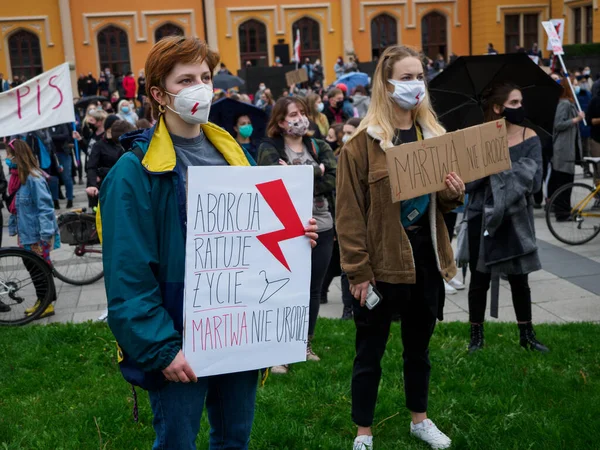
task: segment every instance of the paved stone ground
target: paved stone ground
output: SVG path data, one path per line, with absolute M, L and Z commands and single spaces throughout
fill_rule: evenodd
M 560 323 L 576 321 L 592 321 L 600 323 L 600 236 L 583 246 L 569 246 L 558 241 L 552 236 L 546 225 L 543 211 L 537 209 L 535 222 L 539 243 L 541 260 L 544 269 L 529 276 L 533 300 L 533 317 L 535 322 L 549 322 Z M 56 279 L 58 297 L 55 316 L 41 320 L 37 323 L 68 322 L 81 322 L 98 319 L 106 308 L 106 298 L 103 280 L 84 287 L 71 286 Z M 447 297 L 444 313 L 446 321 L 468 321 L 467 290 Z M 338 277 L 330 288 L 329 303 L 321 306 L 320 316 L 331 318 L 341 317 L 342 307 L 340 281 Z M 488 312 L 488 320 L 515 321 L 508 282 L 501 281 L 499 319 L 491 319 Z M 83 186 L 75 186 L 75 207 L 87 206 L 87 200 Z M 3 230 L 3 244 L 7 246 L 16 245 L 16 239 L 8 237 L 6 226 Z M 53 252 L 53 258 L 58 258 L 68 250 L 64 248 Z M 6 210 L 4 209 L 4 222 L 6 225 Z M 65 201 L 60 202 L 64 212 Z

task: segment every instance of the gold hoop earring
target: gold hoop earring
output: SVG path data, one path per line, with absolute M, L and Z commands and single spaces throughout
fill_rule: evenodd
M 164 105 L 160 105 L 159 103 L 158 109 L 159 113 L 164 114 L 166 111 L 166 109 Z

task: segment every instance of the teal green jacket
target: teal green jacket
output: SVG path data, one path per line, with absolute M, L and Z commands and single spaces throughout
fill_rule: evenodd
M 134 152 L 126 152 L 111 170 L 103 182 L 100 194 L 100 213 L 98 217 L 101 232 L 105 281 L 108 303 L 108 324 L 118 343 L 120 366 L 125 378 L 133 384 L 149 389 L 158 388 L 164 380 L 161 370 L 168 366 L 182 347 L 186 223 L 187 215 L 184 170 L 177 164 L 175 152 L 171 138 L 162 117 L 154 128 L 126 135 L 121 141 L 126 149 L 139 148 L 144 156 L 141 162 Z M 253 160 L 225 130 L 209 123 L 201 127 L 207 138 L 223 155 L 231 166 L 255 165 Z

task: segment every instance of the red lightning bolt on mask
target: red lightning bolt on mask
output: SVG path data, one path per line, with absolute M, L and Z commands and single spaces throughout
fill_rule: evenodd
M 289 271 L 291 270 L 283 253 L 280 247 L 280 242 L 304 235 L 304 227 L 293 204 L 288 192 L 282 180 L 281 179 L 255 185 L 276 216 L 283 225 L 283 229 L 257 236 L 257 238 L 274 257 Z
M 199 102 L 196 102 L 192 108 L 191 110 L 191 114 L 193 115 L 197 112 L 199 104 Z

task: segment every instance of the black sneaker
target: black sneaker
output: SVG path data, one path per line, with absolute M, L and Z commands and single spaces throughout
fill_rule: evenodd
M 54 200 L 53 202 L 54 204 L 54 208 L 55 210 L 59 210 L 60 209 L 60 205 L 58 200 Z
M 73 200 L 68 200 L 67 202 L 67 206 L 65 207 L 69 208 L 73 208 Z

